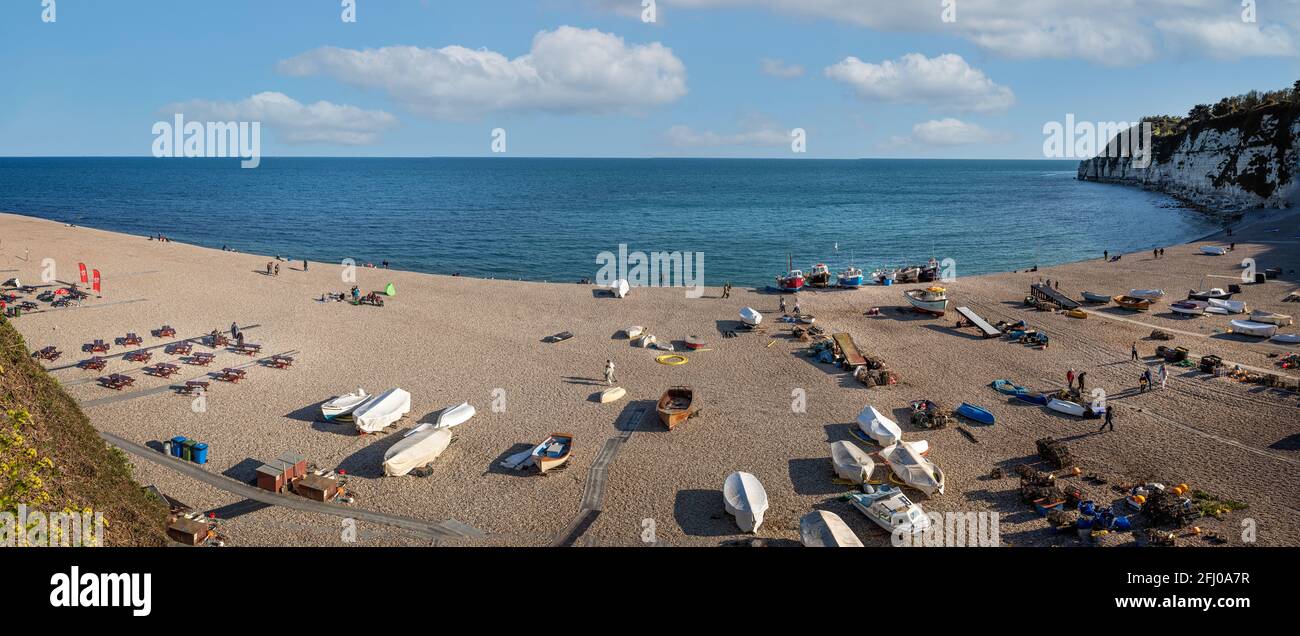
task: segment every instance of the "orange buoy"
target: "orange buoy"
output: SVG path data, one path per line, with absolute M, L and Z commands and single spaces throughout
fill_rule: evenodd
M 1142 505 L 1146 503 L 1146 497 L 1142 495 L 1134 495 L 1134 500 L 1137 504 Z

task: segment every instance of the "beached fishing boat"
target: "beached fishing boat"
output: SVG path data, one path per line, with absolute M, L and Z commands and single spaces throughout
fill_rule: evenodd
M 1271 337 L 1271 341 L 1287 344 L 1296 344 L 1300 343 L 1300 334 L 1292 333 L 1277 333 Z
M 626 389 L 622 387 L 613 387 L 600 392 L 598 399 L 602 404 L 615 402 L 626 395 Z
M 1135 311 L 1147 311 L 1151 308 L 1151 303 L 1148 299 L 1124 295 L 1113 297 L 1113 301 L 1122 308 Z
M 806 284 L 812 287 L 821 288 L 826 288 L 830 286 L 832 275 L 827 265 L 819 263 L 812 267 L 806 277 Z
M 933 286 L 928 288 L 904 291 L 904 295 L 907 300 L 916 310 L 937 316 L 944 316 L 949 300 L 946 295 L 946 290 L 941 287 Z
M 931 520 L 921 507 L 910 500 L 899 488 L 887 485 L 876 487 L 864 486 L 864 492 L 848 494 L 850 504 L 870 520 L 892 534 L 896 532 L 905 535 L 917 535 L 930 528 Z
M 1187 300 L 1171 303 L 1170 308 L 1173 312 L 1186 315 L 1203 315 L 1207 307 L 1209 306 L 1207 301 Z
M 763 522 L 763 517 L 769 506 L 768 498 L 764 488 L 757 478 L 749 473 L 737 471 L 727 477 L 723 486 L 724 507 L 727 513 L 735 517 L 736 523 L 743 532 L 757 532 Z
M 1198 291 L 1196 290 L 1189 290 L 1188 295 L 1188 299 L 1193 300 L 1207 301 L 1212 299 L 1223 300 L 1229 299 L 1233 294 L 1221 288 L 1210 288 L 1210 289 Z
M 1127 295 L 1131 297 L 1142 298 L 1152 302 L 1156 302 L 1163 298 L 1166 294 L 1162 289 L 1131 289 Z
M 1288 315 L 1260 310 L 1256 310 L 1250 313 L 1250 320 L 1256 322 L 1267 323 L 1279 326 L 1289 326 L 1293 324 L 1293 318 Z
M 530 453 L 532 465 L 536 466 L 541 474 L 559 467 L 567 462 L 571 455 L 574 436 L 567 433 L 553 433 L 545 440 L 536 446 Z
M 357 408 L 373 397 L 362 388 L 358 388 L 357 392 L 337 396 L 323 403 L 320 408 L 325 421 L 348 416 Z
M 740 310 L 739 314 L 741 319 L 744 324 L 750 327 L 755 327 L 761 324 L 763 317 L 759 312 L 751 307 L 745 307 Z
M 677 426 L 694 416 L 698 409 L 692 387 L 686 386 L 674 386 L 664 392 L 658 402 L 657 410 L 661 420 L 668 430 L 672 430 Z
M 783 276 L 776 276 L 776 285 L 779 290 L 783 292 L 796 292 L 804 287 L 806 281 L 802 271 L 793 269 L 791 256 L 788 260 L 787 273 Z
M 1095 303 L 1102 303 L 1102 304 L 1111 302 L 1113 295 L 1107 294 L 1099 294 L 1088 291 L 1084 291 L 1080 293 L 1082 297 L 1086 302 Z
M 1235 334 L 1240 334 L 1257 337 L 1270 338 L 1276 334 L 1277 330 L 1277 325 L 1266 323 L 1238 319 L 1230 321 L 1230 331 Z
M 870 455 L 849 441 L 839 441 L 831 443 L 831 459 L 836 475 L 855 484 L 867 483 L 875 469 L 875 462 Z
M 440 426 L 424 423 L 407 432 L 404 437 L 384 453 L 383 471 L 386 476 L 404 476 L 412 470 L 430 463 L 440 456 L 450 443 L 452 438 L 450 427 Z
M 806 547 L 864 547 L 862 543 L 843 520 L 835 513 L 822 510 L 814 510 L 801 518 L 800 523 L 801 542 Z
M 881 455 L 893 470 L 896 476 L 906 484 L 923 492 L 928 495 L 943 494 L 945 487 L 944 473 L 932 462 L 923 456 L 920 451 L 911 444 L 901 441 L 881 451 Z
M 897 270 L 881 268 L 872 271 L 870 278 L 876 285 L 889 285 L 896 281 Z
M 1046 406 L 1051 409 L 1063 413 L 1077 417 L 1083 417 L 1098 416 L 1104 414 L 1104 408 L 1099 405 L 1086 406 L 1075 402 L 1058 398 L 1051 398 Z
M 860 413 L 857 418 L 858 427 L 873 440 L 883 447 L 895 444 L 902 436 L 901 428 L 893 421 L 877 410 L 874 406 L 868 405 Z
M 1029 389 L 1015 384 L 1007 379 L 996 379 L 990 383 L 993 389 L 1001 393 L 1012 396 L 1027 393 Z
M 1228 251 L 1226 248 L 1217 246 L 1201 246 L 1200 249 L 1201 252 L 1210 255 L 1225 255 Z
M 1039 393 L 1026 393 L 1022 394 L 1016 394 L 1011 397 L 1034 405 L 1045 406 L 1048 402 L 1048 398 L 1046 395 Z
M 460 404 L 449 408 L 440 413 L 436 422 L 436 426 L 440 428 L 449 428 L 457 426 L 466 422 L 476 415 L 476 409 L 466 401 Z
M 1210 308 L 1220 309 L 1224 312 L 1235 314 L 1245 313 L 1251 310 L 1244 301 L 1238 301 L 1214 299 L 1210 299 L 1205 302 L 1209 303 Z
M 364 403 L 353 411 L 353 420 L 359 432 L 364 433 L 370 433 L 379 431 L 394 423 L 410 412 L 410 394 L 398 387 L 387 391 Z
M 846 269 L 838 273 L 838 285 L 843 288 L 855 289 L 861 287 L 864 281 L 863 270 L 851 266 Z
M 979 423 L 987 425 L 991 425 L 995 423 L 995 418 L 990 412 L 983 408 L 978 406 L 963 402 L 954 411 L 956 414 Z

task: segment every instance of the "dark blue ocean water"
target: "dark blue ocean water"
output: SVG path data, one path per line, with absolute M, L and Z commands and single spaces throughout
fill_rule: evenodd
M 566 281 L 596 276 L 596 254 L 626 243 L 630 250 L 704 252 L 706 284 L 767 285 L 792 253 L 796 268 L 822 261 L 837 267 L 853 261 L 863 269 L 950 257 L 956 259 L 958 276 L 1060 263 L 1188 240 L 1213 231 L 1213 224 L 1163 196 L 1128 187 L 1078 182 L 1074 162 L 951 160 L 776 160 L 436 158 L 424 159 L 264 158 L 259 169 L 240 169 L 237 160 L 126 158 L 0 158 L 0 210 L 133 234 L 165 234 L 177 241 L 327 262 L 350 257 L 362 263 L 389 260 L 393 268 L 481 277 Z

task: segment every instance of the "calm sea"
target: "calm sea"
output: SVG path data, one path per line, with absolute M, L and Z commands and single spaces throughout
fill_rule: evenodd
M 441 158 L 420 159 L 264 158 L 259 169 L 239 169 L 237 160 L 125 158 L 0 158 L 0 210 L 139 235 L 162 233 L 177 241 L 315 261 L 389 262 L 393 268 L 480 277 L 564 281 L 596 276 L 596 254 L 627 244 L 629 250 L 703 252 L 707 284 L 767 285 L 793 255 L 795 266 L 856 264 L 864 269 L 952 257 L 959 276 L 1061 263 L 1189 240 L 1214 230 L 1214 225 L 1166 197 L 1134 188 L 1076 181 L 1074 162 L 951 160 L 764 160 Z

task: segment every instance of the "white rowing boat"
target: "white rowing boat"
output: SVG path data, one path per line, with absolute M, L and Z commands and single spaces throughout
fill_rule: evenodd
M 603 404 L 617 401 L 626 395 L 626 389 L 622 387 L 613 387 L 602 391 L 599 395 L 599 402 Z
M 750 307 L 745 307 L 740 310 L 740 318 L 745 324 L 751 327 L 758 326 L 761 322 L 763 317 L 758 311 Z
M 879 411 L 873 406 L 867 405 L 857 417 L 857 422 L 860 429 L 875 441 L 883 447 L 892 445 L 899 441 L 902 435 L 901 427 Z
M 801 518 L 800 523 L 801 542 L 806 547 L 864 547 L 861 541 L 838 515 L 832 512 L 821 510 L 814 510 Z
M 347 416 L 373 396 L 367 394 L 363 388 L 359 388 L 356 392 L 337 396 L 323 403 L 320 408 L 324 419 L 328 421 Z
M 1272 336 L 1271 340 L 1277 342 L 1288 344 L 1296 344 L 1300 343 L 1300 334 L 1292 333 L 1278 333 Z
M 1209 305 L 1207 301 L 1189 300 L 1185 300 L 1172 303 L 1170 308 L 1173 312 L 1186 315 L 1203 315 L 1206 309 Z
M 1260 310 L 1256 310 L 1250 313 L 1250 321 L 1267 323 L 1279 326 L 1288 326 L 1293 324 L 1293 318 L 1288 315 Z
M 932 462 L 922 455 L 919 449 L 909 443 L 901 441 L 881 451 L 881 457 L 887 461 L 897 477 L 908 485 L 921 491 L 928 495 L 943 494 L 945 487 L 945 478 L 943 472 Z
M 387 450 L 384 455 L 383 469 L 385 476 L 404 476 L 414 469 L 434 461 L 448 446 L 452 438 L 450 427 L 441 427 L 426 423 L 418 426 L 410 431 L 399 441 Z
M 366 402 L 353 411 L 353 420 L 358 430 L 363 433 L 370 433 L 379 431 L 394 423 L 410 412 L 410 394 L 398 387 L 387 391 Z
M 769 506 L 767 494 L 758 479 L 753 474 L 737 471 L 728 476 L 723 485 L 724 506 L 727 513 L 735 517 L 736 523 L 743 532 L 757 532 L 763 522 L 763 517 Z
M 831 444 L 831 458 L 836 475 L 855 484 L 861 484 L 869 480 L 875 468 L 875 462 L 871 456 L 851 442 L 847 441 L 836 441 Z
M 1277 330 L 1277 326 L 1273 324 L 1238 319 L 1230 321 L 1231 332 L 1235 334 L 1241 334 L 1256 337 L 1270 338 L 1276 334 Z
M 1200 249 L 1201 252 L 1210 255 L 1225 255 L 1228 251 L 1226 248 L 1218 246 L 1201 246 Z
M 625 298 L 630 290 L 630 283 L 625 279 L 619 279 L 610 284 L 610 288 L 614 296 L 618 298 Z
M 1238 301 L 1218 299 L 1211 298 L 1206 301 L 1209 303 L 1210 308 L 1223 310 L 1223 312 L 1232 313 L 1246 313 L 1250 309 L 1244 301 Z M 1214 313 L 1221 313 L 1219 312 L 1211 312 Z
M 436 426 L 440 428 L 449 428 L 457 426 L 467 421 L 476 415 L 476 411 L 474 407 L 467 402 L 455 406 L 444 410 L 438 417 Z
M 1132 297 L 1141 298 L 1154 302 L 1163 298 L 1167 294 L 1161 289 L 1131 289 L 1127 295 Z

